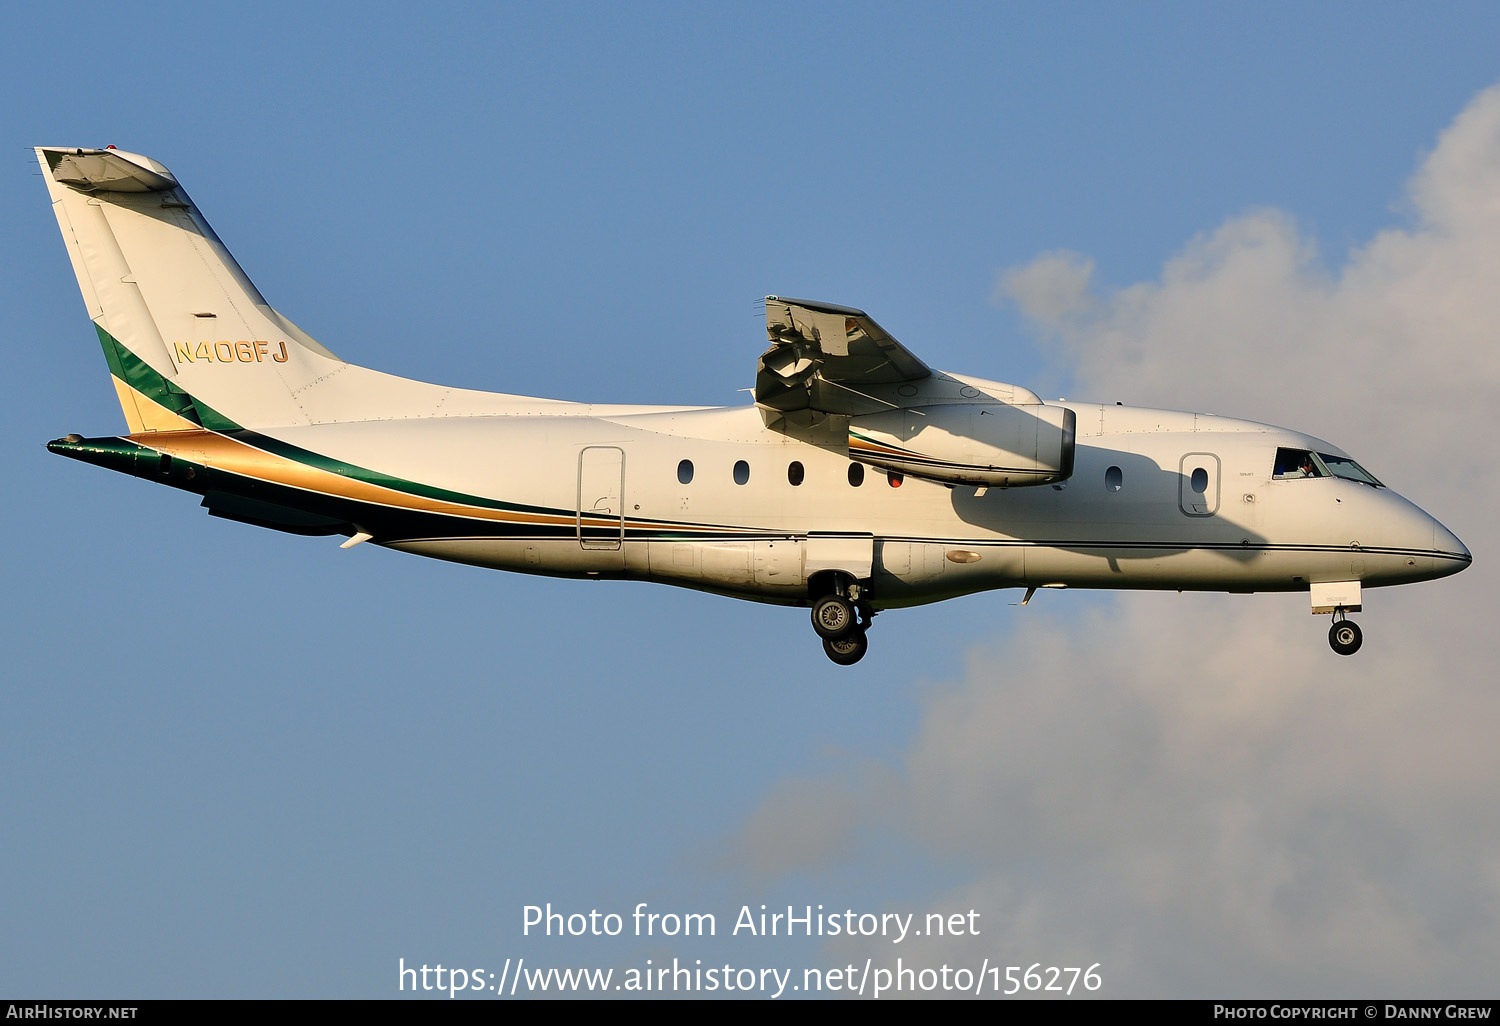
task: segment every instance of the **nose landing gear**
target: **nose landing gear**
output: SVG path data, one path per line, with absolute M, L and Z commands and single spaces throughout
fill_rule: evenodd
M 1310 585 L 1311 612 L 1315 614 L 1332 614 L 1333 623 L 1329 631 L 1329 643 L 1334 652 L 1343 656 L 1352 655 L 1358 651 L 1362 642 L 1362 632 L 1358 626 L 1347 618 L 1348 614 L 1362 609 L 1360 580 L 1351 581 L 1315 582 Z
M 1344 617 L 1342 608 L 1335 613 L 1335 620 L 1329 631 L 1329 642 L 1334 652 L 1345 656 L 1352 655 L 1359 650 L 1362 643 L 1362 632 L 1358 625 Z
M 866 632 L 874 614 L 863 600 L 863 590 L 857 582 L 840 580 L 833 593 L 821 596 L 813 603 L 811 616 L 813 628 L 822 639 L 825 653 L 837 665 L 852 665 L 862 659 L 868 650 Z

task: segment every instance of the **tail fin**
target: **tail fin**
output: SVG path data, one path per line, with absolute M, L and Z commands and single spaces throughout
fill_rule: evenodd
M 131 433 L 201 426 L 221 429 L 238 424 L 294 424 L 310 422 L 297 392 L 348 366 L 269 306 L 166 167 L 148 157 L 117 150 L 40 147 L 36 151 L 79 285 L 102 344 Z
M 365 420 L 563 411 L 574 404 L 499 393 L 450 388 L 386 374 L 342 361 L 269 306 L 167 168 L 146 156 L 115 150 L 39 147 L 36 151 L 82 294 L 95 324 L 132 434 L 202 427 L 217 431 Z

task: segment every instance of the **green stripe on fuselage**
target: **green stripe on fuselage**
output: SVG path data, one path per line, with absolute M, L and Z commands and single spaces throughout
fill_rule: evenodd
M 245 444 L 310 467 L 365 483 L 416 496 L 486 509 L 572 517 L 576 510 L 520 504 L 446 489 L 394 476 L 372 469 L 351 464 L 295 445 L 272 436 L 249 430 L 241 429 L 222 433 Z
M 509 502 L 425 484 L 345 462 L 242 426 L 171 383 L 103 329 L 96 326 L 111 372 L 115 377 L 151 400 L 206 429 L 264 451 L 313 468 L 401 493 L 485 509 L 573 518 L 577 510 Z M 52 451 L 119 469 L 124 467 L 58 448 Z M 687 523 L 682 526 L 690 530 L 697 525 Z

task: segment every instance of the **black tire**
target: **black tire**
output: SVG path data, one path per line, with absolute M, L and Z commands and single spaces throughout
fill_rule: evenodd
M 1362 643 L 1362 631 L 1353 621 L 1343 620 L 1334 623 L 1330 628 L 1329 637 L 1329 644 L 1335 652 L 1345 656 L 1352 655 L 1359 650 Z
M 847 599 L 837 595 L 829 595 L 819 599 L 813 604 L 811 616 L 814 629 L 824 640 L 840 638 L 859 627 L 855 609 Z
M 860 661 L 868 650 L 867 636 L 863 630 L 855 629 L 838 638 L 823 640 L 823 646 L 828 658 L 838 665 L 852 665 Z

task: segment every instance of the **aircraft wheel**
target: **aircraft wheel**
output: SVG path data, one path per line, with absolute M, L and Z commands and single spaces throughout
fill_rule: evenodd
M 1329 643 L 1333 650 L 1340 655 L 1351 655 L 1358 651 L 1362 642 L 1362 631 L 1353 621 L 1343 620 L 1333 624 L 1329 633 Z
M 838 595 L 830 595 L 819 599 L 813 604 L 811 617 L 814 629 L 824 640 L 840 638 L 856 629 L 858 625 L 855 608 L 848 600 Z
M 856 628 L 841 637 L 823 640 L 823 646 L 828 658 L 838 665 L 852 665 L 862 659 L 868 650 L 868 640 L 864 631 Z

